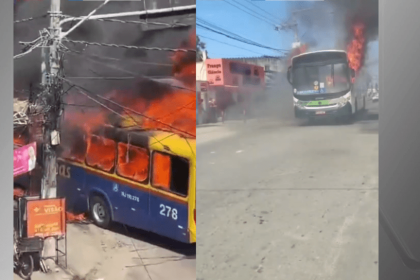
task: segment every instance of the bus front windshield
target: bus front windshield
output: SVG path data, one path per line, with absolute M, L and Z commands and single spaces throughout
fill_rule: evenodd
M 347 63 L 336 63 L 338 64 L 317 65 L 303 66 L 295 65 L 293 72 L 293 83 L 296 95 L 321 94 L 330 94 L 344 92 L 350 89 L 349 69 Z

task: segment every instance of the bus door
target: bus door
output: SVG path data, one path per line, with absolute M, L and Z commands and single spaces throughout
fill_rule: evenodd
M 151 183 L 152 187 L 164 191 L 159 193 L 155 192 L 151 192 L 150 201 L 150 214 L 152 226 L 151 231 L 170 238 L 183 242 L 190 242 L 188 226 L 189 215 L 187 199 L 188 195 L 190 172 L 190 164 L 187 159 L 176 156 L 154 151 L 152 155 L 152 174 Z
M 125 181 L 120 183 L 114 182 L 113 185 L 113 196 L 118 203 L 118 222 L 137 228 L 141 228 L 146 230 L 150 228 L 149 217 L 149 191 L 146 186 L 147 186 L 149 180 L 150 156 L 148 149 L 124 143 L 118 143 L 118 156 L 117 160 L 116 173 L 118 177 L 126 179 Z

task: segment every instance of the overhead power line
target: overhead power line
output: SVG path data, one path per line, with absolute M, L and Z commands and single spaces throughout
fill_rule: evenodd
M 16 59 L 20 58 L 30 53 L 37 48 L 41 46 L 44 42 L 45 41 L 41 40 L 32 46 L 26 51 L 20 54 L 14 56 L 13 58 Z
M 80 92 L 93 101 L 97 103 L 113 113 L 118 115 L 123 118 L 127 118 L 126 117 L 105 105 L 96 99 L 97 98 L 104 100 L 110 103 L 119 107 L 125 111 L 128 111 L 137 115 L 142 116 L 142 117 L 158 123 L 172 129 L 182 133 L 190 136 L 195 137 L 196 136 L 188 132 L 175 127 L 169 124 L 163 122 L 159 120 L 148 116 L 144 114 L 130 108 L 124 106 L 108 98 L 101 96 L 102 95 L 92 93 L 91 91 L 81 86 L 75 84 L 65 78 L 61 77 L 58 77 L 61 79 L 78 90 Z
M 63 37 L 62 41 L 68 42 L 70 43 L 87 45 L 100 46 L 104 47 L 123 48 L 127 49 L 148 50 L 162 51 L 179 52 L 196 52 L 196 50 L 194 49 L 175 49 L 169 48 L 149 47 L 139 46 L 121 45 L 105 43 L 91 42 L 85 41 L 71 40 Z
M 173 67 L 173 64 L 165 63 L 158 63 L 143 61 L 132 58 L 129 59 L 125 58 L 115 58 L 111 57 L 85 53 L 81 51 L 72 50 L 64 46 L 63 47 L 69 52 L 76 53 L 92 59 L 99 59 L 116 62 L 122 62 L 125 64 L 138 64 L 151 65 L 169 67 Z
M 109 64 L 102 61 L 100 61 L 96 60 L 81 52 L 73 50 L 67 48 L 67 53 L 70 54 L 82 56 L 86 58 L 88 60 L 94 63 L 99 64 L 106 67 L 110 69 L 116 70 L 120 72 L 123 72 L 127 74 L 135 76 L 139 78 L 143 78 L 162 84 L 175 88 L 180 89 L 186 91 L 195 92 L 195 90 L 192 90 L 188 88 L 174 85 L 165 83 L 156 79 L 142 75 L 140 75 L 137 73 L 122 68 L 114 65 L 109 65 Z
M 196 10 L 196 5 L 190 5 L 186 6 L 182 6 L 167 8 L 150 10 L 134 11 L 119 13 L 114 13 L 103 15 L 93 15 L 87 20 L 93 20 L 110 18 L 125 17 L 137 16 L 146 15 L 147 13 L 148 16 L 160 14 L 161 16 L 163 13 L 170 12 L 176 12 L 187 11 L 191 12 Z M 86 19 L 86 16 L 82 17 L 68 17 L 60 22 L 60 26 L 68 22 L 71 22 L 75 20 L 81 20 Z
M 258 54 L 266 55 L 265 54 L 249 50 L 249 49 L 244 48 L 231 44 L 227 43 L 211 38 L 201 35 L 197 34 L 200 38 L 205 38 L 209 40 L 210 40 L 223 44 L 234 47 L 240 49 L 250 52 Z
M 248 7 L 243 4 L 244 3 L 248 1 L 242 1 L 240 2 L 236 0 L 230 0 L 236 3 L 240 6 L 241 6 L 255 14 L 270 22 L 275 25 L 275 24 L 279 24 L 277 22 L 278 19 L 273 20 L 269 18 L 267 18 L 267 16 L 259 12 L 257 12 L 251 8 Z M 226 1 L 228 0 L 224 0 Z
M 131 24 L 150 25 L 163 26 L 172 28 L 181 27 L 189 27 L 193 24 L 175 23 L 165 23 L 161 22 L 141 21 L 125 20 L 113 19 L 94 19 L 91 21 L 110 22 L 125 24 Z
M 276 16 L 263 9 L 257 5 L 255 4 L 251 1 L 247 0 L 247 2 L 257 8 L 273 18 L 277 21 L 278 20 L 278 16 Z
M 226 3 L 246 13 L 272 26 L 274 25 L 275 27 L 275 23 L 269 21 L 263 17 L 257 16 L 256 15 L 251 13 L 244 9 L 232 3 L 227 1 L 228 0 L 222 0 Z
M 28 18 L 24 19 L 22 19 L 14 21 L 14 23 L 20 23 L 27 22 L 43 18 L 45 18 L 49 15 L 48 14 L 44 14 L 44 15 L 33 17 Z
M 247 39 L 248 40 L 242 40 L 229 35 L 224 33 L 205 26 L 199 23 L 196 23 L 197 26 L 212 32 L 219 34 L 237 41 L 262 48 L 268 49 L 280 52 L 288 52 L 289 50 L 278 49 L 263 45 L 252 41 Z
M 209 22 L 200 18 L 197 18 L 197 22 L 201 24 L 219 31 L 220 32 L 224 33 L 239 39 L 248 41 L 249 40 L 237 34 L 227 30 L 219 26 Z

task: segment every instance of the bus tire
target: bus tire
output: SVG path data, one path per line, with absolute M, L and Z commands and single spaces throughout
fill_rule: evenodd
M 96 226 L 106 229 L 110 227 L 111 221 L 111 217 L 110 208 L 108 204 L 103 197 L 94 194 L 90 200 L 90 204 L 89 211 L 90 217 Z

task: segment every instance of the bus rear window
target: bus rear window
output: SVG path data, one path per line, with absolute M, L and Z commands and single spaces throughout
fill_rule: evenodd
M 118 155 L 117 170 L 117 174 L 121 176 L 138 182 L 143 183 L 147 181 L 149 172 L 149 155 L 148 150 L 136 146 L 130 145 L 123 143 L 118 143 Z
M 116 151 L 116 142 L 112 140 L 101 137 L 99 136 L 93 135 L 88 138 L 88 143 L 86 161 L 87 165 L 107 172 L 111 172 L 114 167 L 115 163 Z
M 182 196 L 188 196 L 189 176 L 189 163 L 186 159 L 157 152 L 154 152 L 153 157 L 153 168 L 152 185 L 155 187 L 162 188 Z

